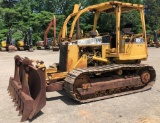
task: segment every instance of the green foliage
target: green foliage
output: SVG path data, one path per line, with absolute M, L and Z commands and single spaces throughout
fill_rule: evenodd
M 90 1 L 84 0 L 50 0 L 20 0 L 20 2 L 14 3 L 0 0 L 0 40 L 5 39 L 9 28 L 11 28 L 14 30 L 13 35 L 12 37 L 16 39 L 16 40 L 20 40 L 24 38 L 23 33 L 30 27 L 32 27 L 33 31 L 33 41 L 35 42 L 39 40 L 43 40 L 44 33 L 51 20 L 54 16 L 56 16 L 57 26 L 57 36 L 61 29 L 66 17 L 73 11 L 74 4 L 78 4 L 81 3 L 81 9 L 82 9 L 88 6 L 108 1 L 111 1 L 109 0 L 88 0 Z M 147 5 L 146 12 L 145 10 L 147 32 L 150 32 L 155 29 L 159 29 L 160 27 L 160 0 L 116 0 L 119 1 L 128 2 Z M 114 15 L 103 13 L 100 17 L 98 21 L 98 31 L 101 32 L 108 32 L 115 31 L 115 17 Z M 128 23 L 132 23 L 133 25 L 133 29 L 132 31 L 136 32 L 136 33 L 141 31 L 141 25 L 139 17 L 140 16 L 137 11 L 134 11 L 129 13 L 125 14 L 122 15 L 121 28 L 126 27 L 124 26 Z M 90 31 L 93 27 L 93 13 L 89 12 L 91 13 L 84 14 L 81 16 L 80 21 L 80 26 L 83 31 L 86 32 Z M 53 37 L 53 28 L 49 31 L 48 37 Z M 72 24 L 69 22 L 68 27 Z
M 32 36 L 33 41 L 33 45 L 36 45 L 36 42 L 42 40 L 42 39 L 39 35 L 38 33 L 34 33 Z
M 151 0 L 146 0 L 144 1 L 147 7 L 146 8 L 146 12 L 145 10 L 146 16 L 146 22 L 148 26 L 147 27 L 148 30 L 153 30 L 160 29 L 160 0 L 155 0 L 149 1 Z
M 5 39 L 6 37 L 6 33 L 7 33 L 9 28 L 10 28 L 14 29 L 12 37 L 17 40 L 16 41 L 24 38 L 23 33 L 30 27 L 32 27 L 33 31 L 33 41 L 43 40 L 44 32 L 45 31 L 53 16 L 55 15 L 57 19 L 57 36 L 65 19 L 65 16 L 63 15 L 56 15 L 55 13 L 47 11 L 44 10 L 43 6 L 45 1 L 34 1 L 30 0 L 29 2 L 31 3 L 28 3 L 28 0 L 21 0 L 21 1 L 17 3 L 16 2 L 14 6 L 10 6 L 8 2 L 5 2 L 1 3 L 2 7 L 0 7 L 0 39 Z M 49 34 L 49 36 L 53 37 L 53 29 L 52 29 Z M 33 12 L 33 10 L 37 10 L 37 8 L 39 12 L 37 13 Z
M 14 38 L 17 42 L 19 40 L 23 40 L 23 32 L 19 30 L 17 30 L 17 31 L 13 33 L 12 38 Z
M 100 33 L 103 32 L 111 32 L 115 31 L 115 22 L 116 24 L 115 16 L 113 14 L 109 14 L 103 13 L 102 15 L 101 13 L 98 23 L 99 29 L 98 29 Z

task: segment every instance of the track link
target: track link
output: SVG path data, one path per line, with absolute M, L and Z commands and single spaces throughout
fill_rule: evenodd
M 103 99 L 115 97 L 130 94 L 140 92 L 150 89 L 153 85 L 155 81 L 156 75 L 154 68 L 145 64 L 112 64 L 108 65 L 95 67 L 90 67 L 82 69 L 75 69 L 69 72 L 65 79 L 64 88 L 68 95 L 75 100 L 76 100 L 82 103 L 94 101 Z M 96 86 L 95 82 L 91 82 L 89 83 L 87 88 L 79 87 L 76 88 L 77 91 L 75 91 L 75 87 L 74 85 L 76 81 L 77 78 L 81 75 L 86 75 L 81 79 L 84 79 L 88 77 L 86 77 L 87 75 L 90 79 L 93 74 L 94 74 L 114 72 L 118 70 L 127 71 L 133 70 L 137 72 L 132 74 L 135 74 L 131 76 L 124 75 L 122 76 L 126 76 L 123 79 L 121 78 L 114 79 L 114 82 L 113 80 L 107 81 L 104 82 L 104 85 L 103 84 L 99 86 L 107 86 L 109 85 L 105 85 L 105 83 L 117 83 L 117 85 L 120 80 L 122 82 L 120 83 L 126 84 L 122 81 L 125 81 L 129 83 L 132 83 L 133 80 L 135 84 L 131 84 L 131 86 L 126 86 L 122 89 L 121 87 L 114 89 L 113 88 L 105 90 L 93 91 L 94 89 L 90 89 L 94 87 L 93 86 L 96 88 Z M 142 81 L 142 77 L 137 73 L 140 71 L 149 71 L 150 75 L 150 79 L 148 83 L 143 83 Z M 86 82 L 81 84 L 87 86 Z M 85 96 L 88 94 L 90 96 Z M 101 82 L 101 81 L 102 80 L 98 81 Z

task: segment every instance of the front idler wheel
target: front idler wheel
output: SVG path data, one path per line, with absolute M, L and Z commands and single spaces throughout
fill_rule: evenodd
M 149 71 L 148 70 L 144 70 L 142 71 L 140 77 L 141 75 L 141 80 L 143 84 L 148 84 L 150 82 L 151 76 Z

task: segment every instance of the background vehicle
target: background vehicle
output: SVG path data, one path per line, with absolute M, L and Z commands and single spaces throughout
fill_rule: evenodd
M 156 30 L 154 30 L 154 38 L 155 46 L 156 48 L 160 47 L 160 39 L 159 41 L 160 35 L 160 30 L 158 29 Z
M 7 40 L 5 41 L 1 41 L 1 51 L 8 51 L 13 52 L 11 51 L 16 51 L 17 49 L 15 46 L 15 41 L 16 40 L 12 39 L 12 31 L 10 28 L 9 31 L 7 35 Z
M 158 29 L 156 30 L 154 30 L 153 33 L 147 34 L 147 43 L 148 47 L 154 47 L 158 48 L 160 45 L 160 40 L 159 42 L 160 34 L 160 30 Z
M 57 45 L 56 36 L 56 20 L 55 15 L 51 21 L 50 21 L 49 25 L 46 30 L 44 34 L 44 41 L 38 41 L 37 44 L 37 48 L 38 50 L 47 49 L 53 49 L 53 51 L 58 51 L 59 50 L 59 46 Z M 54 39 L 53 42 L 51 38 L 47 38 L 47 36 L 49 32 L 52 27 L 52 25 L 54 29 L 53 36 L 54 34 Z
M 107 2 L 87 7 L 79 11 L 79 5 L 75 5 L 73 12 L 66 19 L 63 26 L 59 36 L 60 36 L 59 40 L 60 44 L 60 56 L 59 63 L 55 64 L 51 66 L 47 69 L 42 61 L 36 61 L 36 65 L 32 64 L 34 62 L 28 58 L 21 58 L 19 55 L 15 56 L 15 73 L 14 77 L 11 77 L 8 88 L 9 92 L 10 92 L 14 102 L 16 103 L 22 117 L 21 121 L 25 121 L 26 119 L 30 119 L 37 114 L 46 103 L 46 92 L 58 91 L 64 89 L 67 94 L 72 98 L 77 101 L 82 103 L 104 99 L 143 91 L 149 89 L 153 86 L 156 76 L 155 69 L 151 66 L 139 63 L 143 60 L 146 60 L 148 55 L 147 48 L 146 32 L 144 14 L 144 6 L 135 4 L 125 3 L 114 1 L 110 2 Z M 134 10 L 138 11 L 140 15 L 140 19 L 142 26 L 142 32 L 137 34 L 127 32 L 121 33 L 121 16 L 122 14 Z M 98 33 L 97 29 L 98 21 L 98 17 L 104 12 L 110 14 L 114 14 L 116 19 L 115 24 L 116 30 L 111 32 Z M 90 37 L 86 38 L 80 37 L 79 19 L 86 12 L 91 12 L 94 16 L 93 23 L 94 21 L 93 29 L 89 33 Z M 66 33 L 67 24 L 72 17 L 74 17 L 71 25 L 69 34 Z M 73 33 L 76 31 L 77 36 L 73 40 Z M 73 29 L 77 23 L 76 30 Z
M 18 41 L 17 43 L 17 47 L 19 51 L 27 50 L 31 52 L 33 52 L 33 48 L 32 35 L 32 31 L 30 27 L 25 33 L 24 36 L 24 41 Z

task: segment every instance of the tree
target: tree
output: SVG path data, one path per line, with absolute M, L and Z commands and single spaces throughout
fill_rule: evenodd
M 0 40 L 5 37 L 6 32 L 7 33 L 8 29 L 12 27 L 16 34 L 12 36 L 16 38 L 16 39 L 21 38 L 21 36 L 20 32 L 24 32 L 30 27 L 34 28 L 33 29 L 33 40 L 36 41 L 42 39 L 43 39 L 44 32 L 46 29 L 54 14 L 56 16 L 57 20 L 57 36 L 60 31 L 64 22 L 66 17 L 73 12 L 74 4 L 80 4 L 81 2 L 81 6 L 80 10 L 91 5 L 98 4 L 103 2 L 110 1 L 111 0 L 89 0 L 91 1 L 83 0 L 29 0 L 17 0 L 17 2 L 10 2 L 13 0 L 9 0 L 7 1 L 0 1 Z M 160 0 L 151 0 L 153 1 L 147 0 L 120 0 L 118 1 L 124 2 L 128 2 L 140 4 L 145 4 L 147 7 L 145 12 L 146 20 L 146 26 L 148 31 L 149 31 L 160 28 Z M 114 15 L 104 13 L 99 17 L 98 22 L 98 31 L 101 32 L 111 32 L 115 30 L 115 19 Z M 132 23 L 133 25 L 133 29 L 136 33 L 141 31 L 141 25 L 139 17 L 140 16 L 137 11 L 133 11 L 128 13 L 121 16 L 122 21 L 121 25 L 122 29 L 128 23 Z M 80 21 L 80 26 L 83 31 L 86 32 L 90 31 L 93 27 L 93 14 L 91 11 L 90 13 L 86 13 L 81 16 Z M 53 36 L 52 32 L 53 30 L 52 28 L 49 34 L 49 38 Z M 72 18 L 68 25 L 70 26 L 73 19 L 74 18 Z
M 160 28 L 160 0 L 155 0 L 149 1 L 151 0 L 145 0 L 146 9 L 145 10 L 146 22 L 148 31 L 149 30 L 155 30 Z

